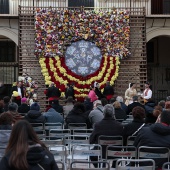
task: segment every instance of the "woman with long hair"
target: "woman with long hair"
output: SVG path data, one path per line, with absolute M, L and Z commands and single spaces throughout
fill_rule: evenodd
M 13 126 L 10 138 L 5 152 L 5 156 L 2 159 L 0 163 L 0 169 L 7 170 L 58 170 L 58 168 L 55 162 L 54 157 L 47 149 L 45 145 L 39 140 L 36 134 L 31 125 L 27 121 L 23 120 L 22 120 L 20 121 L 19 121 Z

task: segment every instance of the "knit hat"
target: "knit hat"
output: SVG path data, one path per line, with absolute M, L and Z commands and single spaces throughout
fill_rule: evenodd
M 40 109 L 40 107 L 38 103 L 35 102 L 30 106 L 30 110 L 34 110 L 39 111 Z
M 27 101 L 27 97 L 26 99 L 25 97 L 21 99 L 21 103 L 25 103 Z

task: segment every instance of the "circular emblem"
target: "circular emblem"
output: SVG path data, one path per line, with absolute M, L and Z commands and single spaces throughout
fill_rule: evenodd
M 65 58 L 66 66 L 73 72 L 77 74 L 82 76 L 86 76 L 95 72 L 100 66 L 100 64 L 102 57 L 100 49 L 93 43 L 88 41 L 82 40 L 70 44 L 72 45 L 68 47 L 65 54 Z

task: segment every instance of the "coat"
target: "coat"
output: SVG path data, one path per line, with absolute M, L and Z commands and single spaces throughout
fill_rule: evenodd
M 30 105 L 29 107 L 26 103 L 22 103 L 18 108 L 18 113 L 22 115 L 26 115 L 24 114 L 28 113 L 29 109 L 30 111 Z
M 170 150 L 170 126 L 167 126 L 161 123 L 155 123 L 150 126 L 146 127 L 144 127 L 139 131 L 134 143 L 134 146 L 138 147 L 143 146 L 160 147 L 168 147 Z M 162 167 L 162 164 L 165 162 L 162 160 L 156 159 L 156 164 L 158 167 Z
M 43 169 L 41 168 L 42 166 L 44 170 L 59 170 L 54 159 L 54 157 L 49 151 L 42 147 L 37 144 L 38 145 L 33 146 L 28 150 L 27 155 L 27 161 L 29 165 L 29 170 L 39 170 Z M 0 168 L 4 170 L 15 170 L 15 169 L 9 166 L 9 162 L 10 154 L 6 154 L 2 159 L 0 163 Z
M 69 123 L 86 123 L 87 124 L 88 123 L 88 119 L 87 115 L 82 112 L 81 110 L 73 108 L 69 113 L 65 119 L 66 124 L 66 128 L 68 128 Z
M 45 122 L 45 118 L 41 113 L 40 111 L 32 110 L 31 109 L 25 117 L 26 120 L 31 123 L 44 123 Z
M 50 108 L 47 112 L 42 115 L 45 117 L 47 123 L 59 123 L 57 122 L 61 123 L 64 123 L 63 115 L 62 117 L 61 114 L 57 112 L 52 108 Z
M 59 98 L 61 96 L 61 92 L 60 91 L 57 87 L 53 86 L 51 87 L 49 87 L 46 94 L 48 98 L 52 97 L 56 97 Z
M 94 128 L 92 133 L 90 137 L 90 144 L 98 144 L 98 138 L 100 135 L 113 136 L 120 136 L 118 135 L 122 136 L 123 132 L 123 126 L 121 124 L 111 117 L 107 117 L 109 118 L 104 118 L 100 121 L 94 124 Z M 104 144 L 102 147 L 102 157 L 105 158 L 105 155 L 106 147 Z

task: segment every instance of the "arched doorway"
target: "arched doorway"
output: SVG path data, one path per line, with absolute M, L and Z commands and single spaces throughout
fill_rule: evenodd
M 151 39 L 147 42 L 147 52 L 148 80 L 151 83 L 153 92 L 153 97 L 157 102 L 161 100 L 165 100 L 168 95 L 170 95 L 170 64 L 169 49 L 170 39 L 170 35 L 160 35 L 162 36 L 157 36 Z
M 6 95 L 10 96 L 11 95 L 10 93 L 12 85 L 14 81 L 17 81 L 18 71 L 17 53 L 17 46 L 15 42 L 7 37 L 3 35 L 0 35 L 0 82 L 1 82 L 5 85 L 6 89 Z

